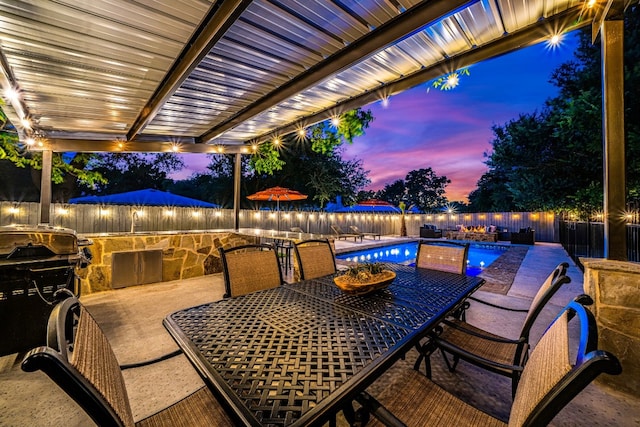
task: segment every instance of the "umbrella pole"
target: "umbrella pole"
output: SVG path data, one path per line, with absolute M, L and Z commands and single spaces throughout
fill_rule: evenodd
M 280 218 L 279 201 L 279 197 L 277 200 L 277 232 L 281 231 L 280 230 Z

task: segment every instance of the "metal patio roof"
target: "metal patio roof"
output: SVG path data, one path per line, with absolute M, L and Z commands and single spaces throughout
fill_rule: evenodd
M 195 0 L 0 0 L 0 84 L 20 90 L 21 98 L 4 108 L 15 125 L 25 116 L 31 119 L 46 148 L 56 151 L 170 151 L 172 143 L 179 143 L 181 152 L 248 152 L 251 144 L 273 138 L 367 104 L 474 63 L 547 39 L 551 36 L 589 24 L 608 2 L 569 0 L 231 0 L 217 1 Z M 32 131 L 22 129 L 23 139 Z

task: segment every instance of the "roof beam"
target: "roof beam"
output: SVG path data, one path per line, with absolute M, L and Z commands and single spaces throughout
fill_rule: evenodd
M 246 8 L 251 4 L 252 0 L 221 0 L 214 3 L 203 21 L 174 63 L 165 77 L 133 123 L 127 134 L 127 140 L 131 141 L 138 135 L 155 116 L 160 109 L 186 79 L 230 27 L 239 17 Z
M 594 44 L 605 20 L 614 19 L 623 19 L 625 9 L 631 2 L 628 0 L 607 0 L 603 6 L 597 9 L 597 11 L 592 22 L 592 42 Z
M 344 112 L 375 102 L 456 70 L 466 67 L 486 59 L 506 54 L 521 48 L 538 43 L 549 38 L 552 33 L 541 30 L 539 22 L 524 29 L 504 36 L 497 40 L 441 61 L 427 68 L 422 69 L 412 74 L 385 85 L 379 88 L 348 99 L 320 112 L 297 121 L 278 128 L 248 142 L 260 143 L 278 136 L 282 136 L 331 118 Z M 551 29 L 563 28 L 567 32 L 589 25 L 589 20 L 578 20 L 581 10 L 576 8 L 548 19 L 544 22 Z
M 178 143 L 174 143 L 163 140 L 138 142 L 134 141 L 110 140 L 78 139 L 52 138 L 47 138 L 41 146 L 30 147 L 29 151 L 39 151 L 50 150 L 54 152 L 86 152 L 90 153 L 109 152 L 131 152 L 154 153 L 166 153 L 170 152 L 183 153 L 224 154 L 250 154 L 250 148 L 246 145 L 225 145 L 225 146 L 210 144 Z
M 213 127 L 201 135 L 198 142 L 207 142 L 216 138 L 226 131 L 235 127 L 258 114 L 265 111 L 290 97 L 320 82 L 330 76 L 398 41 L 419 30 L 434 21 L 478 1 L 478 0 L 440 0 L 423 2 L 404 12 L 373 31 L 322 61 L 278 88 L 262 97 L 223 122 Z

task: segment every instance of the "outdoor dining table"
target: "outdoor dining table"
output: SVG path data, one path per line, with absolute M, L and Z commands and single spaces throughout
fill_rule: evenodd
M 333 282 L 333 275 L 291 284 L 177 311 L 164 318 L 164 325 L 212 390 L 231 407 L 242 424 L 260 426 L 288 426 L 317 425 L 330 420 L 341 409 L 349 420 L 353 415 L 352 401 L 429 331 L 484 282 L 482 278 L 392 264 L 388 264 L 397 276 L 388 288 L 365 295 L 344 294 Z

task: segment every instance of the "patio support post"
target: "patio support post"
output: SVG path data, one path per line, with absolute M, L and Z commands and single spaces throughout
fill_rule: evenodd
M 626 183 L 624 117 L 624 71 L 623 58 L 624 20 L 620 19 L 604 20 L 601 27 L 602 67 L 603 119 L 604 186 L 604 258 L 612 260 L 627 261 L 626 222 L 625 213 Z
M 240 188 L 241 180 L 241 154 L 236 152 L 234 162 L 234 186 L 233 221 L 233 226 L 235 230 L 239 229 L 240 198 L 241 186 Z
M 52 185 L 51 181 L 52 167 L 52 150 L 42 150 L 42 163 L 40 197 L 40 223 L 47 224 L 50 222 L 50 213 L 52 194 Z

